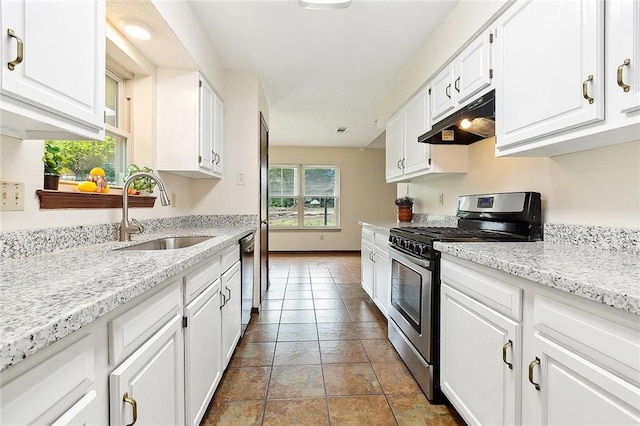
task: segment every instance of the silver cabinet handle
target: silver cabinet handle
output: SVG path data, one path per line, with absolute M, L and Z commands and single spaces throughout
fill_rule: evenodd
M 454 86 L 457 92 L 460 93 L 459 85 L 461 77 L 460 76 L 455 80 L 454 85 Z
M 226 286 L 225 287 L 228 292 L 228 296 L 227 301 L 231 300 L 232 294 L 230 289 Z
M 588 91 L 588 83 L 593 81 L 593 75 L 589 75 L 585 81 L 583 81 L 582 87 L 583 97 L 590 103 L 588 104 L 592 104 L 594 103 L 594 99 L 589 96 Z
M 215 163 L 216 155 L 218 154 L 214 153 L 216 152 L 212 150 L 211 152 L 212 156 L 212 159 L 210 160 L 212 164 Z
M 403 170 L 405 167 L 405 159 L 404 157 L 401 161 L 402 167 Z
M 216 160 L 215 164 L 218 165 L 220 163 L 221 159 L 220 155 L 216 153 L 215 155 L 216 159 Z
M 137 421 L 137 403 L 135 399 L 131 397 L 130 398 L 127 391 L 123 396 L 123 402 L 131 404 L 133 413 L 133 422 L 127 425 L 128 426 L 133 426 Z
M 23 48 L 24 44 L 22 40 L 18 37 L 12 29 L 8 29 L 7 32 L 8 36 L 16 39 L 17 43 L 17 54 L 16 58 L 12 61 L 8 62 L 8 66 L 9 70 L 14 70 L 16 65 L 19 65 L 23 60 L 23 56 L 24 50 Z
M 503 345 L 502 351 L 502 355 L 503 361 L 508 367 L 508 368 L 512 370 L 513 369 L 513 365 L 507 361 L 507 349 L 513 345 L 513 341 L 509 340 Z
M 446 96 L 450 99 L 451 99 L 450 91 L 451 87 L 451 84 L 450 84 L 446 87 L 445 92 Z
M 402 159 L 400 159 L 399 161 L 398 159 L 397 165 L 398 169 L 402 169 L 401 165 Z
M 618 67 L 617 72 L 617 83 L 619 87 L 621 87 L 624 92 L 629 92 L 630 88 L 630 86 L 629 85 L 624 83 L 623 80 L 623 68 L 630 65 L 630 59 L 628 58 L 624 60 L 624 62 Z
M 220 294 L 223 300 L 223 302 L 220 307 L 221 310 L 224 306 L 225 306 L 227 302 L 227 298 L 226 297 L 222 292 L 221 290 Z
M 540 360 L 537 356 L 529 365 L 528 378 L 531 384 L 533 384 L 536 390 L 539 391 L 541 386 L 537 383 L 533 381 L 533 371 L 535 366 L 540 364 Z

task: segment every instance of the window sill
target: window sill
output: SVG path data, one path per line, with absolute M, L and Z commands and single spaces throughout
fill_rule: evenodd
M 122 208 L 122 194 L 112 193 L 105 194 L 97 193 L 89 193 L 53 190 L 37 190 L 36 193 L 40 202 L 40 209 L 85 209 L 108 208 Z M 129 207 L 144 207 L 148 208 L 153 207 L 156 199 L 154 196 L 132 195 L 128 196 Z
M 319 227 L 306 227 L 302 228 L 298 227 L 294 228 L 278 227 L 271 225 L 269 225 L 269 232 L 328 232 L 340 232 L 342 228 L 336 227 L 325 227 L 327 228 Z

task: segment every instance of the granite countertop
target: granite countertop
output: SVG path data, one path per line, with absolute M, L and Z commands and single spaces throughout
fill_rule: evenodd
M 159 233 L 134 236 L 134 242 L 109 242 L 19 259 L 0 259 L 0 355 L 0 372 L 5 369 L 128 302 L 139 295 L 210 256 L 236 243 L 240 237 L 255 230 L 255 225 L 239 224 L 215 227 L 167 229 Z M 214 235 L 212 239 L 193 246 L 176 250 L 154 251 L 112 251 L 117 248 L 167 236 L 192 236 L 196 235 Z
M 442 252 L 505 272 L 544 285 L 601 303 L 640 316 L 640 258 L 638 254 L 620 251 L 611 251 L 569 244 L 542 242 L 504 243 L 492 242 L 488 243 L 454 243 L 436 242 L 433 247 Z

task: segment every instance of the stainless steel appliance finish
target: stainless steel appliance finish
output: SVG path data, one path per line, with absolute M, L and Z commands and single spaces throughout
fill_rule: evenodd
M 418 137 L 418 142 L 433 144 L 456 145 L 468 145 L 495 135 L 495 91 L 491 91 L 475 99 L 465 106 L 446 117 L 433 125 L 431 130 L 424 134 Z
M 251 317 L 251 313 L 253 306 L 254 284 L 254 248 L 255 246 L 254 233 L 252 233 L 239 240 L 241 255 L 241 336 L 243 336 Z
M 509 193 L 459 196 L 458 211 L 458 227 L 411 227 L 391 228 L 390 233 L 391 300 L 389 311 L 388 337 L 429 400 L 438 403 L 444 398 L 439 389 L 440 289 L 440 253 L 433 248 L 433 241 L 478 242 L 536 241 L 542 238 L 541 225 L 541 201 L 539 193 L 531 192 Z

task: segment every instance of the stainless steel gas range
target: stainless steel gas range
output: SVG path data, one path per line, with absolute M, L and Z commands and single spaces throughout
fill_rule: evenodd
M 429 400 L 438 403 L 443 398 L 439 388 L 440 253 L 432 247 L 434 241 L 458 242 L 519 241 L 534 241 L 542 239 L 540 194 L 535 192 L 512 192 L 506 193 L 460 196 L 457 209 L 458 227 L 409 227 L 391 228 L 390 235 L 391 301 L 390 305 L 388 335 L 389 339 L 398 352 Z

